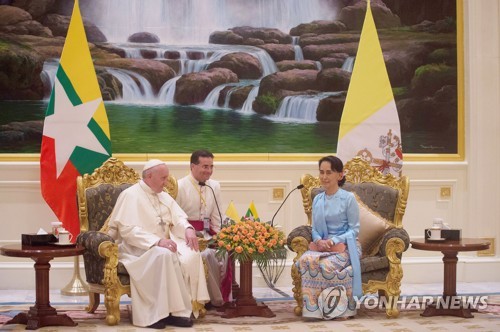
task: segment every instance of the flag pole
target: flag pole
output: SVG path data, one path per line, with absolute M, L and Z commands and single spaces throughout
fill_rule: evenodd
M 80 272 L 79 256 L 74 256 L 74 267 L 73 276 L 71 280 L 61 291 L 61 295 L 72 296 L 83 296 L 88 295 L 89 288 L 86 282 L 81 279 Z

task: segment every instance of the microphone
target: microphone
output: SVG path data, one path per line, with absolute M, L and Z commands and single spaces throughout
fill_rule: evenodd
M 215 203 L 220 217 L 220 229 L 222 229 L 222 215 L 220 211 L 219 205 L 217 201 L 215 193 L 212 187 L 208 185 L 204 182 L 199 182 L 197 183 L 201 186 L 205 186 L 208 187 L 212 191 Z
M 288 198 L 292 192 L 298 189 L 301 189 L 305 187 L 303 186 L 305 185 L 301 184 L 299 185 L 290 191 L 281 204 L 275 213 L 271 220 L 271 226 L 273 226 L 273 222 L 275 217 Z

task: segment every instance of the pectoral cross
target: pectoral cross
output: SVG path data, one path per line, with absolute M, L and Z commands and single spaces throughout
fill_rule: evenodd
M 159 217 L 160 221 L 159 220 L 158 225 L 160 225 L 161 226 L 164 233 L 165 233 L 165 231 L 166 221 L 165 223 L 161 217 Z

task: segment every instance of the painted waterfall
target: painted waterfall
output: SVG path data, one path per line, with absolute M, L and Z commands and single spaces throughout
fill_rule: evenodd
M 355 57 L 365 8 L 364 1 L 317 0 L 80 0 L 81 7 L 101 89 L 108 114 L 114 152 L 119 153 L 188 153 L 195 149 L 206 148 L 218 153 L 332 153 L 336 144 L 339 123 Z M 409 5 L 397 0 L 371 2 L 399 112 L 406 151 L 410 153 L 457 153 L 457 60 L 455 1 L 423 2 Z M 27 33 L 14 23 L 0 28 L 0 77 L 5 76 L 0 94 L 0 153 L 35 153 L 39 151 L 43 118 L 63 42 L 68 19 L 72 4 L 67 1 L 56 1 L 55 5 L 31 16 L 31 30 Z M 6 63 L 19 63 L 18 75 L 7 75 Z M 9 8 L 20 16 L 32 8 Z M 7 6 L 0 6 L 0 15 Z M 428 117 L 436 119 L 429 125 Z M 6 62 L 5 56 L 15 57 Z M 419 11 L 420 17 L 411 16 Z

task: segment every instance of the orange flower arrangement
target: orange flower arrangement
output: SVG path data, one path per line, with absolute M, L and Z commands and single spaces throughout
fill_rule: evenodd
M 221 230 L 214 238 L 216 249 L 218 255 L 223 255 L 229 251 L 233 258 L 241 262 L 253 260 L 257 262 L 267 260 L 269 254 L 277 250 L 284 248 L 285 238 L 283 232 L 276 229 L 269 224 L 247 218 L 242 218 L 242 220 L 236 222 L 232 220 L 224 227 Z

